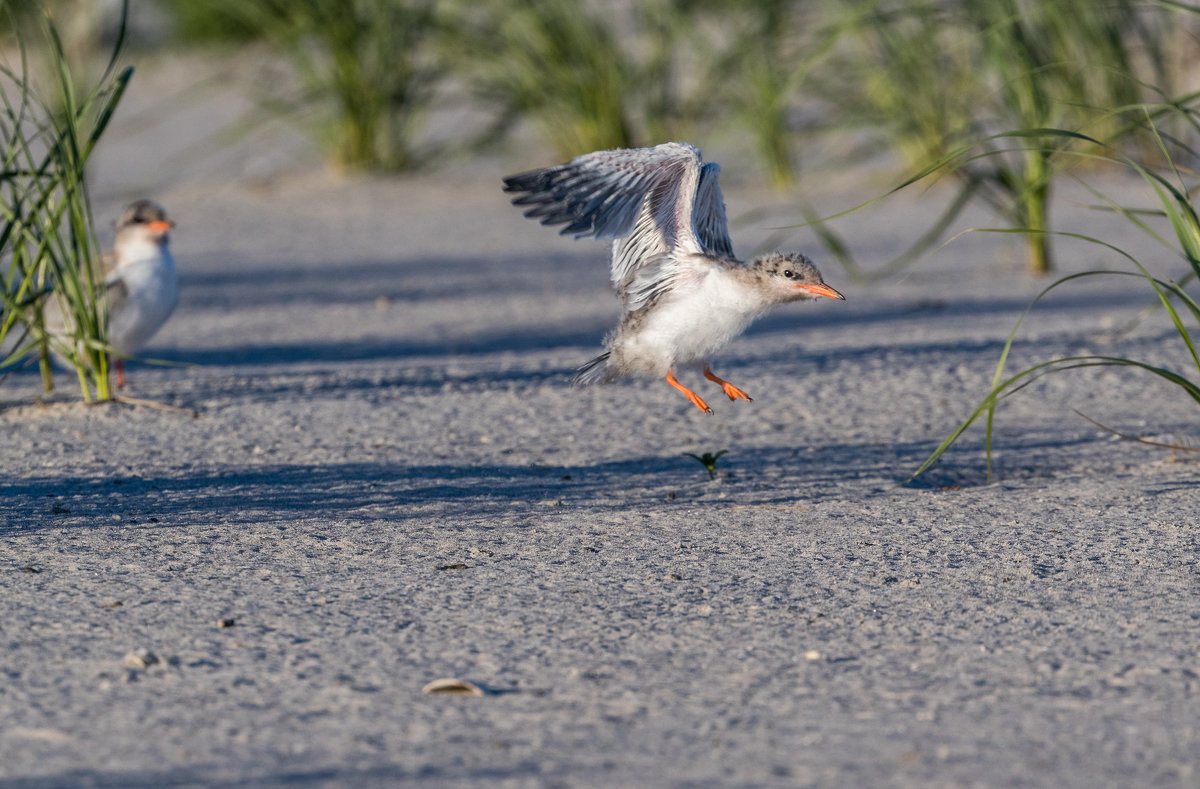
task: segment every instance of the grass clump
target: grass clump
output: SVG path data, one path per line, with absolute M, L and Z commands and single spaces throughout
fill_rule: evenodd
M 392 171 L 413 169 L 453 146 L 497 143 L 523 123 L 531 124 L 562 159 L 595 150 L 731 134 L 759 160 L 772 186 L 789 188 L 797 179 L 796 153 L 801 132 L 867 129 L 915 170 L 939 162 L 964 145 L 1005 129 L 1068 128 L 1111 143 L 1125 131 L 1106 110 L 1147 99 L 1147 84 L 1168 88 L 1172 72 L 1187 64 L 1172 55 L 1185 38 L 1170 21 L 1181 4 L 1078 0 L 866 0 L 854 3 L 802 0 L 659 0 L 614 4 L 591 0 L 170 0 L 181 36 L 265 39 L 297 66 L 304 91 L 274 103 L 285 112 L 317 117 L 331 159 L 347 168 Z M 1052 187 L 1063 162 L 1049 137 L 949 167 L 967 197 L 984 200 L 1016 227 L 1048 227 Z M 417 144 L 427 111 L 460 99 L 464 92 L 483 103 L 493 122 L 473 139 Z M 1048 235 L 1028 237 L 1029 270 L 1044 274 L 1054 268 Z
M 966 430 L 982 416 L 986 426 L 985 451 L 988 474 L 990 478 L 994 416 L 1000 401 L 1020 391 L 1044 375 L 1088 367 L 1121 367 L 1142 370 L 1174 385 L 1200 405 L 1200 360 L 1193 334 L 1200 329 L 1200 302 L 1184 288 L 1186 284 L 1200 280 L 1200 221 L 1193 198 L 1197 186 L 1186 182 L 1185 170 L 1175 165 L 1176 158 L 1196 159 L 1200 152 L 1174 140 L 1168 143 L 1149 119 L 1146 124 L 1167 165 L 1162 173 L 1120 154 L 1098 141 L 1066 130 L 1046 131 L 1068 139 L 1081 139 L 1102 153 L 1091 152 L 1078 155 L 1122 165 L 1138 173 L 1154 192 L 1158 202 L 1157 210 L 1146 211 L 1125 207 L 1097 192 L 1105 201 L 1105 208 L 1128 220 L 1175 251 L 1189 266 L 1185 274 L 1172 282 L 1153 276 L 1141 262 L 1115 245 L 1093 237 L 1072 233 L 1058 233 L 1097 245 L 1124 258 L 1133 270 L 1093 270 L 1062 277 L 1043 289 L 1024 311 L 1011 331 L 995 369 L 990 390 L 967 418 L 947 437 L 913 474 L 914 478 L 929 469 Z M 1075 280 L 1099 276 L 1138 277 L 1155 296 L 1192 363 L 1185 372 L 1122 356 L 1090 355 L 1054 358 L 1006 376 L 1005 369 L 1011 347 L 1026 316 L 1048 293 Z M 1144 219 L 1150 213 L 1167 220 L 1172 236 L 1162 237 Z M 1177 106 L 1170 109 L 1185 119 L 1194 132 L 1200 132 L 1200 123 L 1196 111 Z M 1044 233 L 1044 230 L 1023 229 L 1019 232 Z
M 655 144 L 726 124 L 745 136 L 775 188 L 793 186 L 796 176 L 793 119 L 801 88 L 834 41 L 807 4 L 794 0 L 769 0 L 751 5 L 727 0 L 656 0 L 616 7 L 585 0 L 488 0 L 459 4 L 449 21 L 451 48 L 448 63 L 497 114 L 496 135 L 522 120 L 529 120 L 562 158 L 595 150 Z
M 1150 83 L 1168 90 L 1171 77 L 1167 58 L 1170 30 L 1152 10 L 1134 0 L 1037 2 L 1022 0 L 961 0 L 954 2 L 874 0 L 867 4 L 851 4 L 842 23 L 847 44 L 829 94 L 851 108 L 847 121 L 877 130 L 891 149 L 900 153 L 911 167 L 948 171 L 961 181 L 963 193 L 986 202 L 1013 227 L 1026 229 L 1028 271 L 1044 276 L 1053 270 L 1049 216 L 1053 184 L 1066 162 L 1079 161 L 1063 151 L 1055 134 L 1037 134 L 1038 129 L 1064 129 L 1082 132 L 1109 145 L 1118 145 L 1129 130 L 1112 111 L 1153 97 Z M 1028 129 L 1019 142 L 1015 135 L 996 136 L 1003 129 Z M 963 158 L 957 154 L 970 144 L 978 155 Z
M 50 88 L 44 93 L 37 90 L 26 39 L 30 34 L 15 24 L 20 62 L 18 67 L 0 66 L 0 150 L 4 158 L 0 184 L 0 256 L 4 261 L 0 269 L 0 345 L 6 349 L 0 367 L 11 367 L 33 351 L 37 355 L 46 389 L 53 389 L 51 354 L 57 355 L 75 370 L 84 400 L 111 398 L 103 276 L 95 263 L 101 257 L 85 179 L 86 163 L 107 126 L 133 73 L 131 68 L 116 70 L 121 36 L 97 85 L 79 93 L 54 19 L 47 13 L 41 21 L 39 45 L 50 66 Z M 46 320 L 51 298 L 62 322 Z
M 627 31 L 649 20 L 656 4 L 648 3 L 626 20 L 609 8 L 593 7 L 579 0 L 485 0 L 456 5 L 454 32 L 450 42 L 459 69 L 473 93 L 498 113 L 494 133 L 500 134 L 519 120 L 529 119 L 560 157 L 568 158 L 599 149 L 634 147 L 648 141 L 638 122 L 644 101 L 661 89 L 668 63 L 660 51 L 641 61 L 631 49 L 632 35 Z M 669 37 L 669 28 L 660 28 L 659 48 Z
M 726 113 L 740 135 L 746 136 L 772 188 L 783 190 L 795 186 L 798 176 L 797 156 L 798 115 L 803 91 L 827 63 L 840 31 L 828 21 L 818 5 L 798 0 L 763 0 L 750 5 L 730 0 L 710 0 L 702 4 L 721 31 L 701 42 L 703 48 L 695 52 L 697 63 L 709 63 L 700 93 L 710 102 L 709 113 L 719 118 Z
M 436 0 L 207 0 L 203 3 L 175 0 L 178 28 L 190 25 L 202 41 L 261 39 L 292 62 L 300 78 L 300 89 L 282 88 L 268 100 L 268 108 L 281 114 L 315 117 L 317 134 L 334 164 L 347 169 L 392 172 L 418 169 L 431 154 L 417 143 L 423 121 L 446 69 L 434 56 L 440 21 Z

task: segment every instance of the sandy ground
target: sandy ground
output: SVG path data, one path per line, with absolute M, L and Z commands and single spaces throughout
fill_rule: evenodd
M 303 138 L 275 127 L 214 149 L 197 144 L 243 110 L 235 93 L 215 87 L 159 120 L 154 75 L 132 91 L 94 172 L 98 215 L 113 217 L 127 199 L 149 194 L 172 212 L 183 293 L 179 311 L 144 354 L 179 366 L 131 365 L 129 394 L 199 412 L 76 403 L 70 388 L 42 406 L 35 374 L 21 371 L 0 384 L 0 786 L 380 786 L 406 782 L 435 786 L 1195 786 L 1200 779 L 1200 639 L 1196 459 L 1117 440 L 1077 416 L 1073 408 L 1124 431 L 1198 443 L 1194 404 L 1178 390 L 1131 371 L 1092 370 L 1045 378 L 1001 406 L 994 480 L 984 474 L 981 430 L 974 430 L 917 486 L 899 484 L 982 397 L 1014 318 L 1043 284 L 1022 276 L 1011 237 L 970 235 L 885 283 L 857 285 L 826 261 L 825 276 L 848 300 L 781 308 L 730 346 L 715 368 L 756 397 L 703 415 L 657 380 L 572 391 L 570 370 L 593 354 L 616 313 L 601 245 L 566 241 L 522 218 L 498 189 L 501 174 L 553 162 L 547 153 L 458 163 L 442 174 L 393 181 L 329 176 Z M 1160 315 L 1115 342 L 1112 334 L 1149 301 L 1144 285 L 1116 278 L 1068 287 L 1035 311 L 1014 350 L 1014 366 L 1079 353 L 1122 354 L 1187 370 L 1181 345 Z M 944 193 L 893 199 L 840 223 L 866 265 L 895 256 L 927 226 Z M 726 161 L 735 244 L 744 255 L 797 213 Z M 1116 221 L 1086 211 L 1087 194 L 1065 194 L 1055 210 L 1062 225 L 1132 246 L 1157 273 L 1178 274 L 1183 267 Z M 810 172 L 804 194 L 830 211 L 874 195 L 878 175 Z M 1122 263 L 1074 241 L 1059 246 L 1064 272 Z M 422 694 L 429 680 L 465 678 L 486 691 L 479 697 Z M 716 480 L 683 454 L 728 450 Z M 1133 199 L 1136 183 L 1109 177 L 1108 186 Z M 809 235 L 794 241 L 821 258 Z

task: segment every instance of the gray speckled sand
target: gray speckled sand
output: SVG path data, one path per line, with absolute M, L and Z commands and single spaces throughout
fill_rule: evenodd
M 131 395 L 199 410 L 199 418 L 145 407 L 84 407 L 66 397 L 36 407 L 37 377 L 18 372 L 0 387 L 0 782 L 5 786 L 536 786 L 1193 786 L 1200 778 L 1200 640 L 1196 460 L 1112 439 L 1073 413 L 1074 408 L 1128 432 L 1196 437 L 1196 404 L 1149 376 L 1100 369 L 1046 378 L 1003 404 L 997 420 L 997 481 L 986 483 L 976 430 L 916 489 L 896 486 L 982 396 L 1013 318 L 1042 285 L 1015 274 L 1009 237 L 968 236 L 896 281 L 856 287 L 828 262 L 825 275 L 849 300 L 780 309 L 731 346 L 715 368 L 756 397 L 752 404 L 712 400 L 717 415 L 706 418 L 660 381 L 572 391 L 568 373 L 593 353 L 615 314 L 600 244 L 573 244 L 522 218 L 499 191 L 499 175 L 550 159 L 460 164 L 441 177 L 340 181 L 322 175 L 259 177 L 279 150 L 249 139 L 229 160 L 154 174 L 141 153 L 171 154 L 177 138 L 129 123 L 96 166 L 98 213 L 106 217 L 149 185 L 174 216 L 183 292 L 180 310 L 145 354 L 198 367 L 130 366 Z M 1107 336 L 1148 301 L 1144 287 L 1121 280 L 1079 284 L 1035 312 L 1014 351 L 1014 366 L 1063 354 L 1102 352 L 1185 365 L 1168 325 L 1154 318 L 1116 345 Z M 865 261 L 882 261 L 905 247 L 933 216 L 940 196 L 913 193 L 843 223 Z M 1064 196 L 1058 220 L 1137 246 L 1160 274 L 1181 268 L 1111 220 L 1090 215 Z M 422 686 L 439 677 L 463 677 L 487 691 L 483 697 L 422 695 Z M 743 255 L 787 215 L 787 208 L 733 229 Z M 1117 264 L 1086 245 L 1063 243 L 1064 271 Z M 829 206 L 849 205 L 877 189 L 829 178 Z M 763 203 L 750 181 L 726 190 L 733 217 Z M 730 450 L 715 481 L 682 452 Z M 278 133 L 293 173 L 311 152 Z

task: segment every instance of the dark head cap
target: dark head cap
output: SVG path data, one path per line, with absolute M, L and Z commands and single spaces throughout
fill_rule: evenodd
M 169 221 L 163 208 L 153 201 L 142 199 L 131 204 L 125 209 L 117 223 L 117 229 L 130 225 Z
M 795 252 L 774 252 L 755 259 L 752 264 L 755 269 L 765 274 L 772 284 L 785 289 L 782 293 L 784 300 L 809 299 L 821 296 L 838 299 L 845 299 L 839 292 L 825 284 L 819 270 L 805 255 Z

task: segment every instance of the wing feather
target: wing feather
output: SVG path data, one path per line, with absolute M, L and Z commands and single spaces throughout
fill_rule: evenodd
M 668 289 L 676 277 L 679 259 L 708 252 L 732 256 L 721 192 L 717 182 L 718 165 L 703 165 L 699 150 L 685 143 L 667 143 L 651 148 L 600 151 L 580 156 L 563 165 L 505 177 L 505 191 L 519 194 L 511 202 L 526 208 L 524 215 L 547 225 L 563 225 L 559 233 L 579 238 L 613 239 L 611 278 L 629 310 L 635 310 Z
M 122 310 L 129 297 L 129 291 L 128 286 L 124 279 L 120 277 L 110 277 L 104 284 L 107 311 L 111 315 Z
M 708 250 L 730 257 L 734 256 L 732 242 L 729 235 L 723 195 L 718 182 L 720 167 L 715 163 L 708 163 L 702 168 L 695 204 L 695 224 L 700 243 Z

